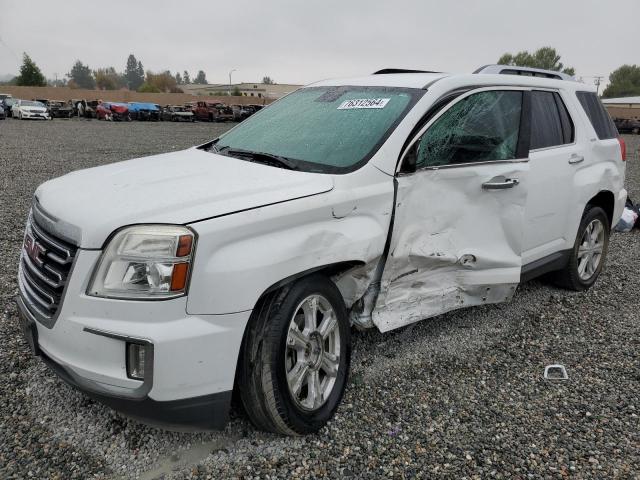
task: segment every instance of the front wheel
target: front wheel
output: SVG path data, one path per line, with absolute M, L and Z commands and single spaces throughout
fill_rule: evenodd
M 336 286 L 324 276 L 312 275 L 269 294 L 256 306 L 246 332 L 239 364 L 238 385 L 243 405 L 251 421 L 259 428 L 286 435 L 297 435 L 317 432 L 328 422 L 335 412 L 342 398 L 348 378 L 351 345 L 349 320 L 342 297 Z
M 588 289 L 594 284 L 602 270 L 608 248 L 610 230 L 608 217 L 602 208 L 589 205 L 582 218 L 574 246 L 572 250 L 567 266 L 556 274 L 556 282 L 559 286 L 578 291 L 584 291 Z

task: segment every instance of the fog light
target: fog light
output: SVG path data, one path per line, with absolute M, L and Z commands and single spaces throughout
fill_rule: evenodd
M 145 362 L 146 346 L 142 344 L 132 343 L 127 342 L 127 357 L 126 361 L 127 365 L 127 376 L 130 378 L 140 380 L 144 380 L 145 370 Z

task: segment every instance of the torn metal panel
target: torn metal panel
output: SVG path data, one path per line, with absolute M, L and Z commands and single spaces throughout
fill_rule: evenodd
M 456 168 L 425 169 L 414 174 L 398 178 L 399 186 L 393 231 L 388 259 L 381 279 L 380 290 L 373 313 L 373 322 L 382 332 L 461 307 L 506 301 L 511 298 L 520 279 L 523 226 L 527 189 L 526 174 L 528 170 L 528 162 L 510 162 L 472 165 Z M 499 176 L 518 179 L 519 183 L 513 188 L 498 190 L 483 190 L 483 184 Z
M 379 263 L 380 257 L 378 257 L 363 265 L 359 265 L 335 276 L 332 279 L 342 295 L 344 301 L 347 308 L 351 308 L 355 302 L 359 300 L 364 296 L 375 277 L 376 268 Z

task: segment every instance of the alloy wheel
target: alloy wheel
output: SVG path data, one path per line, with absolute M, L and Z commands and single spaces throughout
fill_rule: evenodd
M 320 295 L 316 294 L 307 297 L 299 304 L 290 322 L 286 340 L 285 369 L 290 394 L 295 403 L 304 410 L 317 410 L 325 404 L 335 385 L 340 363 L 340 334 L 336 313 L 327 299 Z
M 602 260 L 605 238 L 605 228 L 600 219 L 593 219 L 587 226 L 584 231 L 579 245 L 577 254 L 578 264 L 578 274 L 581 280 L 588 281 L 596 272 Z

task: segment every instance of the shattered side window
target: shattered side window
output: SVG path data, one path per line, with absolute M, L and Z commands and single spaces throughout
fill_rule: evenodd
M 424 134 L 419 142 L 416 168 L 454 164 L 459 164 L 498 160 L 507 160 L 516 158 L 522 103 L 522 91 L 487 91 L 474 94 L 458 102 L 443 114 Z

